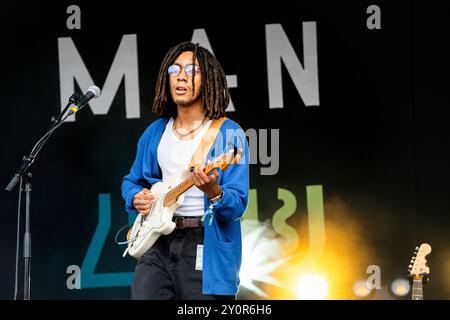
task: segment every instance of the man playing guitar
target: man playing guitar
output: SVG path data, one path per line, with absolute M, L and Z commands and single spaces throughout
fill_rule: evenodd
M 153 106 L 153 111 L 159 118 L 149 125 L 139 140 L 136 157 L 129 174 L 124 177 L 121 187 L 127 213 L 149 215 L 156 198 L 150 190 L 155 183 L 171 179 L 184 170 L 210 128 L 218 127 L 217 135 L 206 157 L 209 161 L 224 151 L 227 145 L 239 146 L 242 156 L 238 163 L 232 165 L 225 171 L 212 170 L 209 174 L 204 172 L 205 164 L 203 160 L 188 168 L 187 174 L 191 176 L 194 185 L 184 193 L 182 204 L 174 211 L 173 218 L 176 228 L 167 235 L 161 235 L 151 247 L 139 257 L 131 290 L 131 299 L 234 299 L 238 291 L 242 249 L 240 220 L 248 205 L 249 178 L 247 141 L 244 132 L 237 123 L 225 117 L 225 110 L 229 102 L 229 94 L 224 71 L 214 56 L 206 49 L 196 44 L 184 42 L 170 49 L 163 61 L 159 72 Z

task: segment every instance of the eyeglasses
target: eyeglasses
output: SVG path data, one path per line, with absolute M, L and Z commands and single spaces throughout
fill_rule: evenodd
M 168 67 L 168 74 L 171 76 L 175 76 L 179 75 L 182 69 L 181 65 L 175 64 Z M 199 71 L 199 66 L 195 64 L 189 64 L 184 67 L 187 76 L 192 76 L 194 72 L 194 67 L 195 69 L 195 73 L 198 73 Z

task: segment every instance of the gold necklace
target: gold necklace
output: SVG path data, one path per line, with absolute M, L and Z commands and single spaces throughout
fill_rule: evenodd
M 201 127 L 203 127 L 203 126 L 207 119 L 207 117 L 205 116 L 201 123 L 195 128 L 191 130 L 187 133 L 183 134 L 179 133 L 178 130 L 176 123 L 176 121 L 174 121 L 174 128 L 176 133 L 181 137 L 185 137 L 191 134 Z

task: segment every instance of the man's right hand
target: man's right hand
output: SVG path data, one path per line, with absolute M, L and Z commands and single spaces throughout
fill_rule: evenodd
M 142 214 L 148 214 L 150 211 L 151 205 L 154 200 L 155 200 L 155 196 L 151 193 L 151 191 L 145 188 L 135 195 L 133 199 L 133 204 L 137 211 Z

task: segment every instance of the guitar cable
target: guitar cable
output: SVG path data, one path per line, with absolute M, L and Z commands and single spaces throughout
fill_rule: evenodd
M 127 241 L 120 241 L 119 243 L 118 238 L 119 234 L 126 228 L 130 227 L 129 226 L 127 223 L 126 225 L 122 226 L 117 232 L 115 236 L 115 243 L 119 245 L 123 245 L 127 244 L 131 241 L 135 239 L 125 240 Z

